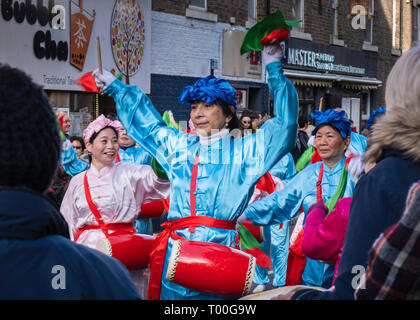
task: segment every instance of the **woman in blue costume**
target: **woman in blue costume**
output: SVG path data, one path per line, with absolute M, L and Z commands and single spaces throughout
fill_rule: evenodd
M 265 241 L 261 245 L 264 252 L 269 256 L 271 256 L 273 271 L 273 287 L 285 286 L 286 276 L 287 262 L 289 250 L 289 222 L 284 222 L 263 227 Z M 287 153 L 269 172 L 270 174 L 280 179 L 283 186 L 289 182 L 291 178 L 293 178 L 296 173 L 294 159 L 290 153 Z M 269 281 L 268 272 L 268 268 L 263 268 L 257 265 L 256 268 L 254 278 L 254 283 L 258 284 L 253 293 L 264 291 Z
M 119 118 L 129 135 L 153 155 L 163 168 L 171 182 L 170 205 L 168 220 L 164 225 L 165 229 L 159 235 L 151 255 L 151 270 L 148 299 L 220 299 L 224 297 L 200 293 L 167 281 L 165 276 L 174 238 L 210 242 L 233 247 L 237 245 L 236 220 L 245 209 L 258 180 L 294 146 L 297 128 L 298 100 L 296 90 L 293 85 L 283 74 L 283 67 L 279 57 L 283 56 L 279 46 L 264 47 L 263 58 L 268 74 L 268 84 L 274 100 L 275 116 L 269 121 L 255 134 L 235 140 L 229 130 L 235 128 L 233 122 L 238 121 L 234 112 L 236 104 L 236 91 L 227 81 L 210 76 L 200 79 L 192 86 L 185 87 L 179 99 L 180 103 L 190 105 L 190 115 L 198 135 L 187 134 L 167 126 L 146 95 L 137 87 L 123 84 L 107 72 L 100 74 L 95 70 L 94 74 L 98 86 L 104 88 L 106 93 L 115 99 Z
M 132 163 L 137 164 L 144 164 L 151 165 L 152 158 L 149 153 L 142 148 L 136 145 L 135 141 L 127 135 L 125 129 L 121 129 L 118 138 L 118 142 L 120 147 L 119 152 L 119 158 L 117 161 Z
M 258 225 L 267 225 L 289 221 L 298 215 L 302 205 L 306 215 L 310 206 L 322 198 L 325 203 L 334 196 L 341 198 L 352 196 L 355 185 L 353 178 L 347 171 L 345 167 L 345 153 L 350 143 L 350 137 L 351 129 L 349 121 L 346 119 L 344 111 L 335 111 L 330 109 L 322 113 L 318 111 L 310 115 L 317 120 L 317 126 L 315 130 L 315 143 L 322 160 L 306 167 L 287 183 L 283 189 L 249 205 L 239 220 L 240 221 L 246 218 Z M 305 267 L 302 277 L 303 284 L 327 288 L 331 286 L 334 269 L 334 265 L 307 258 Z M 341 190 L 339 194 L 337 189 Z

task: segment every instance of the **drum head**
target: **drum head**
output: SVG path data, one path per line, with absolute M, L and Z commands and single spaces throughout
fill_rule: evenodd
M 112 247 L 108 239 L 106 238 L 105 238 L 98 240 L 98 241 L 96 245 L 96 249 L 106 254 L 107 255 L 112 256 Z
M 270 300 L 275 297 L 279 295 L 283 295 L 298 291 L 298 290 L 305 289 L 311 289 L 321 291 L 327 291 L 327 289 L 318 287 L 314 287 L 301 285 L 296 285 L 298 286 L 286 286 L 253 294 L 245 296 L 239 299 L 240 300 Z

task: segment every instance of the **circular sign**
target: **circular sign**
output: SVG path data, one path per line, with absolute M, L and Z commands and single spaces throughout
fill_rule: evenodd
M 111 45 L 114 59 L 118 68 L 124 75 L 129 76 L 133 75 L 139 70 L 144 51 L 145 43 L 145 27 L 144 18 L 141 9 L 140 2 L 137 0 L 117 0 L 114 6 L 111 22 Z

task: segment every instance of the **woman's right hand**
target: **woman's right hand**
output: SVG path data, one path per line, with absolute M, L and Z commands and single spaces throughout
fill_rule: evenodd
M 237 219 L 235 229 L 236 227 L 237 232 L 239 228 L 244 221 L 247 220 L 245 213 L 242 213 L 240 217 Z
M 282 58 L 284 54 L 283 51 L 282 47 L 279 45 L 266 45 L 268 46 L 264 46 L 264 48 L 262 52 L 262 61 L 264 65 L 267 65 L 272 62 L 281 61 Z
M 95 69 L 92 73 L 92 75 L 95 79 L 95 82 L 99 90 L 100 89 L 106 89 L 116 78 L 112 73 L 106 70 L 103 70 L 102 75 L 100 72 L 99 74 L 99 69 Z

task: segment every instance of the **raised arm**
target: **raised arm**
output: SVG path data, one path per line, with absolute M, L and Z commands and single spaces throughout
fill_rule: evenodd
M 254 134 L 244 138 L 246 146 L 250 148 L 246 152 L 245 161 L 259 162 L 259 175 L 263 175 L 268 171 L 285 155 L 292 150 L 296 143 L 298 108 L 298 98 L 296 90 L 293 84 L 284 76 L 283 69 L 283 65 L 280 61 L 281 55 L 275 54 L 273 58 L 265 51 L 269 50 L 265 47 L 263 53 L 263 58 L 267 64 L 266 69 L 268 73 L 268 84 L 271 95 L 274 100 L 274 117 L 269 120 Z
M 105 88 L 105 92 L 115 100 L 117 113 L 120 120 L 126 130 L 128 135 L 154 156 L 169 177 L 169 170 L 170 172 L 168 159 L 176 150 L 184 144 L 186 147 L 187 135 L 180 132 L 176 129 L 168 127 L 160 115 L 154 107 L 148 96 L 138 87 L 130 85 L 125 85 L 114 77 L 108 71 L 101 75 L 94 71 L 95 81 L 100 84 Z
M 308 188 L 314 185 L 316 183 L 311 181 L 312 172 L 311 168 L 307 168 L 307 169 L 294 176 L 284 187 L 282 190 L 273 193 L 249 205 L 244 212 L 245 217 L 253 222 L 257 225 L 268 225 L 276 223 L 282 223 L 291 220 L 297 215 L 305 197 L 308 192 Z
M 61 164 L 66 173 L 72 177 L 88 169 L 89 169 L 90 165 L 87 163 L 81 160 L 77 157 L 77 154 L 69 140 L 66 140 L 62 145 L 61 160 Z

